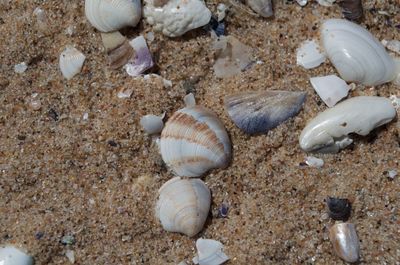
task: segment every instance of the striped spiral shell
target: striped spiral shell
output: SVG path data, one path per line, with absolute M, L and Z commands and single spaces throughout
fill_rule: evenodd
M 162 132 L 160 144 L 161 154 L 164 161 L 178 176 L 197 177 L 201 176 L 209 170 L 215 168 L 223 168 L 227 166 L 230 160 L 231 154 L 231 146 L 229 137 L 222 123 L 215 113 L 201 106 L 196 105 L 186 107 L 175 112 L 166 124 Z

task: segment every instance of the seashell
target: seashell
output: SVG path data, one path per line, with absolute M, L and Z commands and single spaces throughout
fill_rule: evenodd
M 398 40 L 389 40 L 389 41 L 384 39 L 384 40 L 381 41 L 382 45 L 389 50 L 398 54 L 400 54 L 400 41 Z
M 165 36 L 174 37 L 180 36 L 190 30 L 204 26 L 210 21 L 211 15 L 211 11 L 207 8 L 202 0 L 171 0 L 167 1 L 153 0 L 145 0 L 145 5 L 143 13 L 148 23 L 153 26 L 155 31 L 161 31 Z
M 145 38 L 143 36 L 139 36 L 129 42 L 130 46 L 133 47 L 134 52 L 135 54 L 134 58 L 125 65 L 126 72 L 131 76 L 135 77 L 141 74 L 152 67 L 153 67 L 154 63 L 153 62 L 152 56 L 148 48 Z
M 330 217 L 334 220 L 339 221 L 346 221 L 349 219 L 351 212 L 351 204 L 349 200 L 347 199 L 336 198 L 332 197 L 328 197 L 327 199 L 328 213 Z
M 217 265 L 222 264 L 225 262 L 229 260 L 229 258 L 223 251 L 223 244 L 218 241 L 210 239 L 207 239 L 199 238 L 196 242 L 197 253 L 198 252 L 197 256 L 193 258 L 193 262 L 194 264 L 205 265 Z
M 332 107 L 343 98 L 347 96 L 350 89 L 346 82 L 335 75 L 328 75 L 330 76 L 316 77 L 310 78 L 310 82 L 317 93 L 324 102 L 328 107 Z
M 337 0 L 317 0 L 317 1 L 320 5 L 328 7 L 332 6 L 335 2 Z
M 351 263 L 359 261 L 360 251 L 360 246 L 359 241 L 354 224 L 350 223 L 337 223 L 329 229 L 329 237 L 331 242 L 333 246 L 334 252 L 341 258 L 347 262 Z
M 67 46 L 65 50 L 61 53 L 59 60 L 59 63 L 60 69 L 64 77 L 68 80 L 75 76 L 77 74 L 81 71 L 83 64 L 86 58 L 80 51 L 73 47 L 69 46 Z
M 147 134 L 157 134 L 161 132 L 164 126 L 163 120 L 165 116 L 165 112 L 160 116 L 158 116 L 150 114 L 144 116 L 140 119 L 140 123 L 143 128 Z
M 363 10 L 362 1 L 360 0 L 341 0 L 337 2 L 342 9 L 342 13 L 345 18 L 352 21 L 360 22 L 363 16 Z
M 308 166 L 313 167 L 319 168 L 323 167 L 324 163 L 323 159 L 322 159 L 315 157 L 311 156 L 307 156 L 305 160 L 305 162 Z
M 270 0 L 246 0 L 246 4 L 255 12 L 263 17 L 267 18 L 273 16 L 273 8 L 272 1 Z
M 97 29 L 102 32 L 110 32 L 118 30 L 128 26 L 135 27 L 138 23 L 141 17 L 141 0 L 85 0 L 85 13 L 86 17 L 92 25 Z
M 6 246 L 1 246 L 0 249 L 0 264 L 3 265 L 33 265 L 33 258 L 21 250 L 14 247 L 10 245 Z
M 134 55 L 134 51 L 133 47 L 129 43 L 128 41 L 120 32 L 116 31 L 109 33 L 101 33 L 103 44 L 107 52 L 108 56 L 108 64 L 111 69 L 117 69 L 125 65 Z
M 320 50 L 319 46 L 315 40 L 305 40 L 301 45 L 297 51 L 297 64 L 305 68 L 306 69 L 311 69 L 316 67 L 323 63 L 325 61 L 326 57 L 325 53 Z
M 228 96 L 224 100 L 227 111 L 229 115 L 236 125 L 247 134 L 265 133 L 269 130 L 273 129 L 286 120 L 298 114 L 306 97 L 306 92 L 280 91 L 275 91 L 244 92 Z
M 400 69 L 396 69 L 396 62 L 391 58 L 382 45 L 372 34 L 362 27 L 349 21 L 341 19 L 329 19 L 323 23 L 321 31 L 323 45 L 328 57 L 339 73 L 341 77 L 346 81 L 352 81 L 367 85 L 373 86 L 385 83 L 395 79 Z
M 296 0 L 297 3 L 301 6 L 302 6 L 302 7 L 307 5 L 308 1 L 309 0 Z
M 210 191 L 203 181 L 199 179 L 183 179 L 179 177 L 175 177 L 165 183 L 159 190 L 159 198 L 156 207 L 156 215 L 165 230 L 171 232 L 179 232 L 191 237 L 200 232 L 207 218 L 209 212 L 211 201 L 211 196 Z
M 389 122 L 395 117 L 396 112 L 389 99 L 381 97 L 367 96 L 360 96 L 345 100 L 332 108 L 326 110 L 309 122 L 302 132 L 299 139 L 301 148 L 306 152 L 311 151 L 327 153 L 335 153 L 351 144 L 353 140 L 348 136 L 351 132 L 363 136 L 367 135 L 371 130 Z

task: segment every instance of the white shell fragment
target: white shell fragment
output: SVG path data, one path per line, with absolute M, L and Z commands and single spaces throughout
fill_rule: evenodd
M 326 110 L 309 122 L 302 132 L 299 139 L 300 147 L 306 152 L 311 151 L 327 153 L 335 153 L 351 144 L 353 140 L 349 136 L 350 132 L 363 136 L 367 135 L 371 130 L 389 122 L 395 117 L 396 112 L 389 99 L 383 97 L 365 96 L 360 96 L 345 100 L 332 108 Z
M 390 57 L 383 46 L 369 31 L 358 25 L 349 21 L 341 19 L 329 19 L 322 24 L 321 31 L 323 45 L 328 57 L 339 73 L 341 77 L 346 81 L 352 81 L 371 86 L 377 85 L 392 81 L 397 77 L 397 71 L 395 61 Z
M 85 14 L 90 23 L 98 30 L 104 32 L 109 32 L 118 30 L 128 26 L 135 27 L 138 23 L 141 17 L 141 0 L 85 0 Z
M 381 42 L 385 48 L 386 47 L 389 50 L 398 54 L 400 54 L 400 41 L 396 40 L 392 40 L 386 41 L 388 40 L 382 40 Z
M 320 5 L 328 7 L 333 5 L 336 1 L 337 0 L 317 0 L 317 1 Z
M 229 258 L 223 251 L 223 244 L 218 241 L 210 239 L 206 239 L 200 238 L 196 241 L 196 246 L 198 254 L 194 259 L 193 257 L 193 263 L 201 265 L 219 265 L 229 260 Z
M 163 120 L 165 116 L 165 113 L 160 116 L 158 116 L 150 114 L 144 116 L 140 119 L 140 123 L 144 130 L 147 134 L 157 134 L 161 132 L 164 126 Z
M 332 107 L 343 98 L 347 96 L 350 89 L 346 82 L 335 75 L 328 75 L 330 76 L 316 77 L 310 78 L 310 81 L 314 89 L 328 107 Z
M 323 159 L 318 158 L 311 156 L 307 156 L 305 160 L 305 162 L 308 166 L 313 167 L 319 168 L 323 167 L 324 163 Z
M 145 0 L 145 5 L 143 14 L 149 24 L 154 26 L 154 30 L 161 31 L 165 36 L 174 37 L 180 36 L 188 31 L 205 25 L 211 20 L 211 11 L 207 8 L 202 0 L 170 0 L 166 1 L 162 0 Z
M 67 46 L 65 50 L 61 53 L 59 60 L 59 63 L 60 69 L 64 77 L 69 80 L 81 71 L 84 62 L 86 57 L 78 50 L 76 48 L 69 46 Z
M 201 179 L 182 179 L 179 177 L 175 177 L 165 183 L 159 190 L 159 197 L 156 206 L 156 216 L 160 221 L 165 230 L 171 232 L 179 232 L 191 237 L 200 232 L 203 227 L 209 212 L 211 201 L 211 196 L 210 191 Z
M 19 73 L 19 74 L 24 73 L 27 69 L 28 67 L 26 63 L 24 62 L 17 64 L 14 66 L 14 72 Z
M 360 246 L 359 241 L 354 224 L 350 223 L 337 223 L 329 229 L 329 237 L 331 242 L 333 246 L 334 252 L 341 258 L 347 262 L 352 263 L 359 261 L 360 251 Z
M 134 58 L 129 62 L 125 65 L 126 72 L 131 76 L 137 76 L 141 74 L 152 67 L 154 65 L 151 53 L 148 48 L 145 38 L 143 36 L 139 36 L 129 42 L 129 44 L 133 47 L 135 54 Z
M 272 1 L 270 0 L 246 0 L 246 4 L 253 10 L 258 14 L 266 18 L 271 17 L 273 14 L 273 8 Z
M 231 156 L 231 145 L 229 137 L 222 123 L 215 113 L 201 106 L 189 104 L 190 105 L 175 112 L 167 122 L 162 132 L 160 141 L 161 149 L 161 154 L 164 161 L 178 176 L 194 177 L 198 177 L 210 170 L 216 168 L 225 168 L 229 164 Z
M 288 91 L 277 91 L 256 91 L 244 92 L 228 96 L 224 100 L 225 106 L 230 117 L 241 130 L 248 134 L 253 134 L 264 133 L 276 127 L 288 119 L 298 114 L 306 97 L 306 92 Z
M 0 249 L 0 264 L 3 265 L 33 265 L 33 258 L 22 251 L 12 246 L 1 246 Z
M 305 40 L 298 49 L 297 52 L 297 64 L 307 69 L 311 69 L 317 67 L 325 61 L 326 57 L 325 53 L 321 51 L 321 50 L 318 44 L 315 40 Z
M 301 6 L 302 6 L 302 7 L 307 5 L 308 1 L 309 0 L 296 0 L 297 3 Z

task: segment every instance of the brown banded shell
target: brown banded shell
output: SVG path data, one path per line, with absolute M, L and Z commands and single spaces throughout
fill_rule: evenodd
M 178 176 L 197 177 L 202 175 L 211 169 L 216 168 L 224 168 L 229 164 L 231 156 L 231 145 L 229 137 L 222 123 L 215 113 L 201 106 L 195 105 L 193 106 L 188 106 L 175 112 L 167 122 L 162 132 L 160 142 L 161 154 L 164 161 Z
M 107 52 L 108 58 L 108 64 L 111 69 L 117 69 L 125 65 L 132 58 L 133 58 L 135 53 L 133 47 L 129 43 L 126 37 L 124 37 L 120 32 L 116 31 L 109 33 L 101 33 L 103 44 Z

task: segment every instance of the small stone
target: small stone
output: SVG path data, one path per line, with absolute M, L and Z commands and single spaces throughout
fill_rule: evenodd
M 61 238 L 61 243 L 64 245 L 72 245 L 76 242 L 74 236 L 70 235 L 66 235 Z
M 226 218 L 228 214 L 229 206 L 223 203 L 219 208 L 218 213 L 218 217 L 221 218 Z
M 388 173 L 388 178 L 392 180 L 396 177 L 398 173 L 397 174 L 397 170 L 389 170 Z
M 20 63 L 14 66 L 14 70 L 16 73 L 20 73 L 20 74 L 25 72 L 26 71 L 28 67 L 26 63 L 25 62 L 21 62 L 23 63 Z
M 51 117 L 54 121 L 58 121 L 59 117 L 58 113 L 52 108 L 50 108 L 48 112 L 49 117 Z
M 74 251 L 72 250 L 66 250 L 66 253 L 65 254 L 68 259 L 70 262 L 70 263 L 74 264 L 75 262 L 75 258 Z
M 313 167 L 320 168 L 324 165 L 324 161 L 321 159 L 311 156 L 307 156 L 305 162 L 308 166 Z
M 39 240 L 44 236 L 44 232 L 39 231 L 35 233 L 35 239 Z
M 124 237 L 123 235 L 121 239 L 122 241 L 123 242 L 131 241 L 132 237 L 129 235 L 124 235 Z
M 89 118 L 89 114 L 86 112 L 85 112 L 82 117 L 83 120 L 88 120 Z

